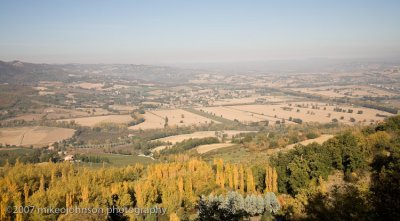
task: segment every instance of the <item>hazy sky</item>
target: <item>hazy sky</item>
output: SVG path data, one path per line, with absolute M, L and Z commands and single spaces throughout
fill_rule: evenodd
M 256 61 L 321 57 L 332 58 L 396 57 L 400 55 L 400 1 L 378 0 L 326 0 L 302 1 L 298 0 L 288 1 L 279 0 L 273 1 L 195 0 L 161 0 L 157 1 L 147 0 L 138 1 L 98 0 L 28 0 L 24 1 L 14 0 L 0 0 L 0 60 L 21 60 L 35 62 L 58 63 L 144 63 L 151 64 L 168 63 Z

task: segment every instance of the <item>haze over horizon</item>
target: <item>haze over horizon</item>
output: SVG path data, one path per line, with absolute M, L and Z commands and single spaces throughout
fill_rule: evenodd
M 400 56 L 400 15 L 397 11 L 400 5 L 400 1 L 337 1 L 331 2 L 309 1 L 203 1 L 199 2 L 177 1 L 121 1 L 117 4 L 105 1 L 52 1 L 48 0 L 32 1 L 1 1 L 0 14 L 0 60 L 18 60 L 41 63 L 125 63 L 148 64 L 181 64 L 202 63 L 259 62 L 275 60 L 292 60 L 318 58 L 335 59 L 392 59 Z

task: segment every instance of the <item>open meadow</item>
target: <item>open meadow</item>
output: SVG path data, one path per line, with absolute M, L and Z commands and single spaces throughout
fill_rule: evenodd
M 329 123 L 333 121 L 348 124 L 356 124 L 354 123 L 368 124 L 373 122 L 382 121 L 385 117 L 392 116 L 393 114 L 375 109 L 360 107 L 356 107 L 348 105 L 339 105 L 317 102 L 290 102 L 286 103 L 266 105 L 261 104 L 253 105 L 246 105 L 228 106 L 210 107 L 200 108 L 205 112 L 231 120 L 237 120 L 246 124 L 253 122 L 269 121 L 270 125 L 272 125 L 277 121 L 281 121 L 284 119 L 286 124 L 291 124 L 294 119 L 299 119 L 303 122 L 310 122 Z
M 352 124 L 359 123 L 364 124 L 368 124 L 372 122 L 382 121 L 385 117 L 383 116 L 392 116 L 393 114 L 386 112 L 368 108 L 360 107 L 355 107 L 348 105 L 337 105 L 325 103 L 313 102 L 293 102 L 289 103 L 286 103 L 274 105 L 248 105 L 229 107 L 232 109 L 243 111 L 247 113 L 255 113 L 280 119 L 285 119 L 287 121 L 295 118 L 300 119 L 304 122 L 312 122 L 327 123 L 332 122 L 335 118 L 339 123 Z
M 288 145 L 284 148 L 292 149 L 295 146 L 299 144 L 306 146 L 307 145 L 315 142 L 316 143 L 321 144 L 329 139 L 334 137 L 333 135 L 325 134 L 322 135 L 318 137 L 313 139 L 309 139 L 293 144 Z
M 193 133 L 187 134 L 183 134 L 171 136 L 166 137 L 154 140 L 152 141 L 170 142 L 168 143 L 174 144 L 189 139 L 199 139 L 209 137 L 221 137 L 225 134 L 226 138 L 230 139 L 234 136 L 243 133 L 248 133 L 257 132 L 255 131 L 244 131 L 230 130 L 226 130 L 224 131 L 197 131 Z
M 37 146 L 48 145 L 54 142 L 64 140 L 72 137 L 75 131 L 72 129 L 51 127 L 36 126 L 32 127 L 24 127 L 2 128 L 0 130 L 0 144 L 6 144 L 20 146 Z
M 114 110 L 121 111 L 132 111 L 138 108 L 137 106 L 131 105 L 111 105 L 108 107 Z
M 136 164 L 138 164 L 147 165 L 155 162 L 157 162 L 152 159 L 148 157 L 133 155 L 112 154 L 110 153 L 94 153 L 90 154 L 83 154 L 83 156 L 98 158 L 102 160 L 108 161 L 103 164 L 104 163 L 82 162 L 79 164 L 83 166 L 94 167 L 103 167 L 103 165 L 106 167 L 123 167 L 131 165 L 132 166 Z
M 238 98 L 224 99 L 220 99 L 215 101 L 209 102 L 213 105 L 222 105 L 220 106 L 227 105 L 248 104 L 252 103 L 261 102 L 280 102 L 287 101 L 291 99 L 293 99 L 293 97 L 285 96 L 252 96 L 250 97 Z
M 291 90 L 300 92 L 305 93 L 317 95 L 324 96 L 332 98 L 339 97 L 349 97 L 353 98 L 370 97 L 383 97 L 387 96 L 389 97 L 396 96 L 396 94 L 382 89 L 370 86 L 362 85 L 347 85 L 345 86 L 323 86 L 319 87 L 299 88 L 288 88 Z
M 211 151 L 215 150 L 232 146 L 236 145 L 237 144 L 227 143 L 215 143 L 217 144 L 212 144 L 202 145 L 196 148 L 196 149 L 199 154 L 203 154 L 208 152 Z
M 69 109 L 53 107 L 46 107 L 48 108 L 36 109 L 38 110 L 33 110 L 34 113 L 28 113 L 20 114 L 14 117 L 4 120 L 5 121 L 23 120 L 26 121 L 38 121 L 42 119 L 54 120 L 74 118 L 76 118 L 87 117 L 110 114 L 107 110 L 100 108 L 83 108 Z
M 164 128 L 167 120 L 167 125 L 171 127 L 180 126 L 203 125 L 201 124 L 220 123 L 196 114 L 180 109 L 171 109 L 167 110 L 163 110 L 147 111 L 144 115 L 145 122 L 129 127 L 129 129 L 136 130 L 143 129 L 141 130 L 152 129 L 159 129 Z
M 105 85 L 101 83 L 94 83 L 86 82 L 82 82 L 84 83 L 80 83 L 73 86 L 79 87 L 83 89 L 94 89 L 98 90 L 102 88 Z
M 201 110 L 209 114 L 228 119 L 234 121 L 236 120 L 240 122 L 245 124 L 249 124 L 255 122 L 259 122 L 268 121 L 270 125 L 274 125 L 278 119 L 273 117 L 274 116 L 267 116 L 259 113 L 253 112 L 244 111 L 236 108 L 238 106 L 220 106 L 216 107 L 210 107 L 198 108 L 198 110 Z
M 94 127 L 101 124 L 106 123 L 124 124 L 128 124 L 129 122 L 133 120 L 133 118 L 129 115 L 107 115 L 105 116 L 98 116 L 88 117 L 74 118 L 58 120 L 58 122 L 70 122 L 72 121 L 79 125 L 83 126 Z

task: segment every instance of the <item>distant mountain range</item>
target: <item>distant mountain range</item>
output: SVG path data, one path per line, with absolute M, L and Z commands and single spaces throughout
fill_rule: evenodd
M 177 67 L 146 65 L 122 64 L 37 64 L 18 61 L 14 61 L 8 62 L 0 61 L 0 83 L 34 83 L 40 81 L 56 81 L 69 82 L 78 80 L 93 80 L 96 76 L 100 76 L 105 80 L 119 79 L 126 80 L 137 80 L 145 82 L 168 84 L 183 84 L 188 82 L 195 75 L 208 73 L 206 74 L 233 75 L 231 74 L 247 75 L 255 75 L 272 74 L 281 76 L 285 74 L 316 73 L 332 73 L 350 72 L 379 71 L 396 66 L 400 63 L 387 62 L 355 61 L 351 61 L 328 59 L 310 59 L 301 61 L 277 61 L 263 62 L 203 64 L 181 66 Z
M 118 78 L 128 80 L 138 80 L 159 83 L 184 83 L 188 81 L 189 77 L 203 72 L 190 69 L 184 69 L 162 66 L 137 65 L 129 64 L 36 64 L 17 61 L 5 62 L 0 60 L 0 82 L 5 83 L 34 83 L 40 81 L 59 81 L 66 82 L 76 78 L 93 78 L 95 76 L 100 76 L 112 78 Z
M 13 82 L 25 83 L 34 82 L 44 80 L 64 80 L 68 78 L 68 73 L 64 71 L 60 68 L 54 65 L 40 64 L 24 63 L 26 62 L 16 61 L 8 62 L 0 61 L 0 82 L 5 83 L 15 83 Z

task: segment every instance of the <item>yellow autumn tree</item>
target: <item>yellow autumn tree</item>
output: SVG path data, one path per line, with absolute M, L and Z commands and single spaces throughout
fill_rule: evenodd
M 24 186 L 24 202 L 26 206 L 28 204 L 29 194 L 29 189 L 30 189 L 27 183 L 25 181 Z
M 142 186 L 140 183 L 136 183 L 134 186 L 135 195 L 136 199 L 136 205 L 139 207 L 143 207 L 145 204 L 145 199 L 143 191 Z
M 184 191 L 184 185 L 183 180 L 181 176 L 180 175 L 177 182 L 178 186 L 179 197 L 179 201 L 180 203 L 183 199 Z
M 275 168 L 268 166 L 266 168 L 265 184 L 266 186 L 265 192 L 278 192 L 277 177 L 277 172 Z
M 239 188 L 240 192 L 244 193 L 245 188 L 244 177 L 244 172 L 243 165 L 240 165 L 239 172 L 239 186 L 240 186 Z
M 228 162 L 225 166 L 225 177 L 227 178 L 226 182 L 227 180 L 228 185 L 232 190 L 233 188 L 233 176 L 232 167 Z
M 272 179 L 272 192 L 273 192 L 277 193 L 278 191 L 278 184 L 277 179 L 278 181 L 278 175 L 276 169 L 277 168 L 273 168 Z
M 268 166 L 268 178 L 269 176 L 268 183 L 268 189 L 269 191 L 267 192 L 273 192 L 273 171 L 272 167 Z
M 223 165 L 223 160 L 221 159 L 216 159 L 217 160 L 214 160 L 215 165 L 216 163 L 216 184 L 220 186 L 222 188 L 224 188 L 225 184 L 224 174 Z
M 185 190 L 185 205 L 190 206 L 195 205 L 197 199 L 193 194 L 193 184 L 192 179 L 190 176 L 186 178 L 185 183 L 184 192 Z
M 265 192 L 271 192 L 271 188 L 269 182 L 270 181 L 272 177 L 270 177 L 269 171 L 269 167 L 267 164 L 266 168 L 265 179 L 265 185 L 266 189 L 265 187 Z
M 89 201 L 89 187 L 86 185 L 82 185 L 81 188 L 81 196 L 82 200 L 84 203 L 88 203 Z
M 45 180 L 43 175 L 41 175 L 40 182 L 39 190 L 40 192 L 44 192 L 45 190 Z
M 326 183 L 321 176 L 319 176 L 318 181 L 319 187 L 319 191 L 322 193 L 327 193 L 327 190 Z
M 232 173 L 233 179 L 233 189 L 236 190 L 239 188 L 239 174 L 238 170 L 237 165 L 234 165 L 232 169 L 233 171 L 232 170 L 233 175 Z
M 169 219 L 171 221 L 180 221 L 180 220 L 176 213 L 175 214 L 174 212 L 170 214 Z
M 66 208 L 71 208 L 73 205 L 73 197 L 72 193 L 67 193 L 66 196 Z
M 249 193 L 255 193 L 255 187 L 253 174 L 251 168 L 247 168 L 246 171 L 247 178 L 246 181 L 246 192 Z
M 0 220 L 7 220 L 8 218 L 8 209 L 11 202 L 11 200 L 8 194 L 7 193 L 3 193 L 1 197 L 0 208 Z
M 21 193 L 19 192 L 16 193 L 12 195 L 14 195 L 14 199 L 13 200 L 15 204 L 16 207 L 18 208 L 22 206 L 21 197 Z M 17 213 L 15 219 L 17 221 L 22 221 L 24 220 L 23 213 Z

